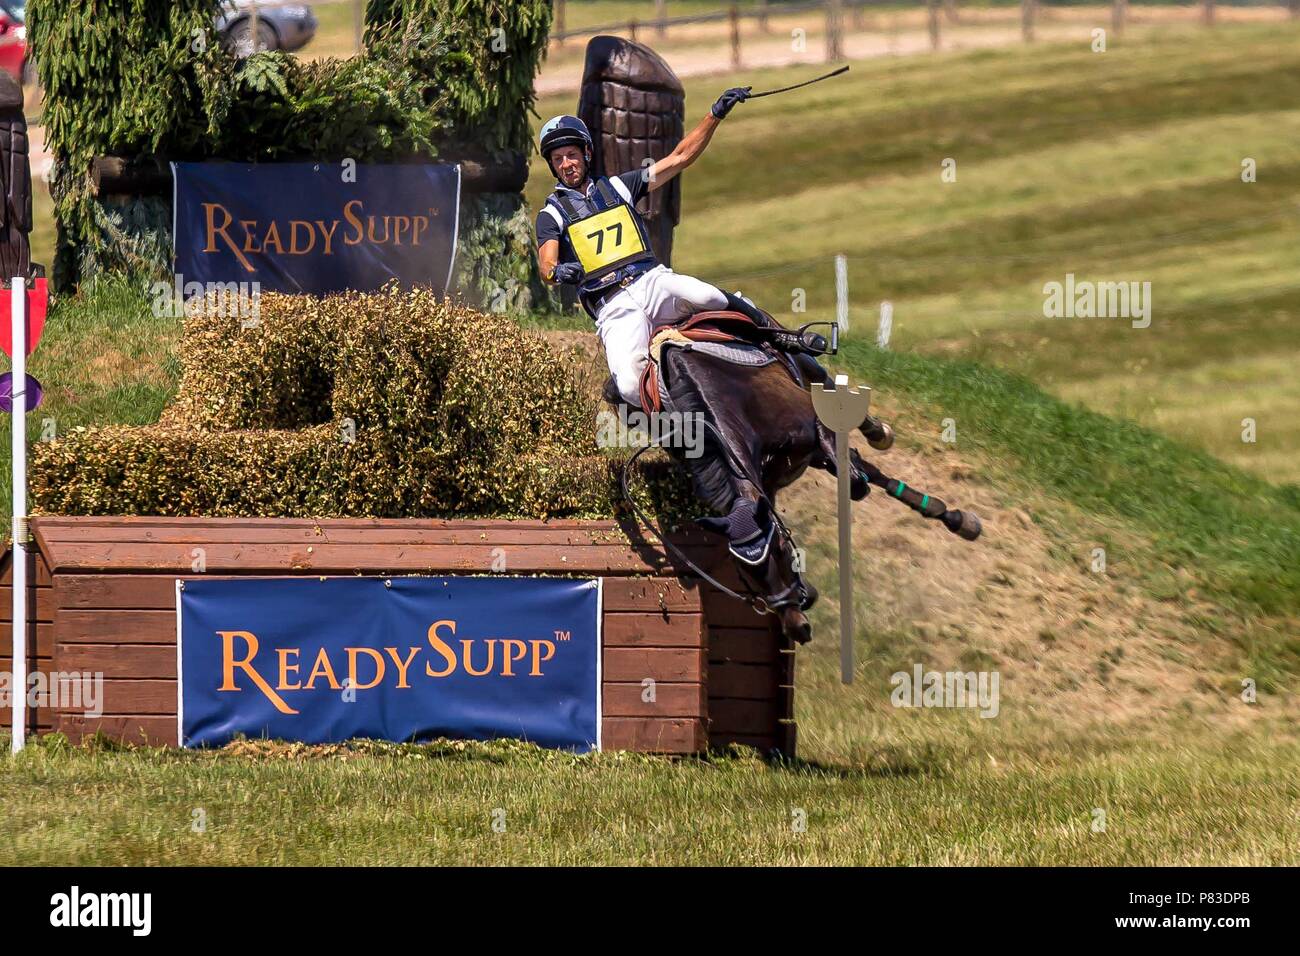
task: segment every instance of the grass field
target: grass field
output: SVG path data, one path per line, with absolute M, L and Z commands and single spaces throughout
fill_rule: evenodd
M 624 754 L 571 757 L 516 744 L 405 746 L 364 744 L 321 751 L 248 743 L 217 754 L 71 749 L 46 740 L 17 758 L 1 757 L 0 864 L 97 865 L 640 864 L 644 865 L 841 864 L 923 865 L 1060 864 L 1295 864 L 1300 833 L 1294 810 L 1300 791 L 1294 746 L 1248 739 L 1216 745 L 1043 740 L 1037 747 L 1008 751 L 997 741 L 973 743 L 969 729 L 914 728 L 907 740 L 881 722 L 876 728 L 875 759 L 867 765 L 770 765 L 748 756 L 681 762 Z
M 799 762 L 767 765 L 748 752 L 680 762 L 614 753 L 576 757 L 510 744 L 311 748 L 246 742 L 214 754 L 68 746 L 55 736 L 0 761 L 0 863 L 130 863 L 1230 864 L 1300 864 L 1300 695 L 1300 488 L 1300 424 L 1295 237 L 1296 26 L 1219 30 L 1211 43 L 1180 36 L 1112 48 L 1104 56 L 1058 47 L 859 63 L 847 79 L 740 107 L 687 179 L 675 266 L 748 293 L 789 321 L 792 289 L 806 289 L 809 319 L 831 316 L 834 253 L 850 256 L 851 334 L 835 364 L 875 388 L 873 401 L 900 431 L 881 467 L 984 517 L 985 538 L 967 546 L 875 495 L 855 508 L 856 682 L 839 683 L 832 479 L 810 473 L 781 500 L 823 597 L 812 613 L 817 639 L 798 653 Z M 57 307 L 32 368 L 47 384 L 48 406 L 30 417 L 33 441 L 47 415 L 61 432 L 83 423 L 153 420 L 174 388 L 177 320 L 153 317 L 139 291 L 107 283 Z M 912 664 L 999 671 L 1003 682 L 1000 714 L 893 708 L 889 675 Z M 1042 318 L 1042 284 L 1065 277 L 1152 281 L 1153 323 Z M 874 349 L 875 304 L 889 298 L 896 309 L 891 350 Z M 692 116 L 740 76 L 687 83 Z M 803 77 L 790 69 L 745 75 L 757 88 Z M 1233 422 L 1258 419 L 1260 442 L 1243 448 Z M 529 324 L 585 330 L 586 319 L 533 317 Z M 1240 182 L 1241 157 L 1257 159 L 1259 182 Z M 957 158 L 957 182 L 940 181 L 942 158 Z M 535 166 L 529 198 L 539 201 L 548 183 Z M 1088 566 L 1098 545 L 1108 554 L 1105 574 Z M 938 438 L 945 417 L 955 420 L 958 442 Z M 1241 699 L 1245 679 L 1258 686 L 1257 702 Z M 546 99 L 543 117 L 573 105 Z

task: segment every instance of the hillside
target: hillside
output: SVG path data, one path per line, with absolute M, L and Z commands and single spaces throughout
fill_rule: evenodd
M 795 288 L 806 290 L 809 319 L 833 316 L 835 254 L 848 255 L 852 338 L 873 341 L 881 300 L 893 302 L 893 349 L 924 354 L 966 357 L 1023 374 L 1055 395 L 1162 431 L 1275 482 L 1300 481 L 1300 378 L 1288 372 L 1300 364 L 1300 284 L 1293 251 L 1300 183 L 1293 145 L 1300 131 L 1300 75 L 1294 57 L 1300 22 L 1216 29 L 1211 42 L 1195 31 L 1111 44 L 1103 55 L 1077 44 L 857 61 L 848 75 L 794 93 L 744 104 L 728 119 L 699 163 L 684 175 L 683 221 L 676 234 L 675 267 L 744 292 L 787 319 Z M 1068 273 L 1081 280 L 1151 282 L 1151 327 L 1138 329 L 1123 319 L 1044 319 L 1044 283 L 1065 281 Z M 686 80 L 689 126 L 723 89 L 741 83 L 765 90 L 816 74 L 811 66 Z M 539 159 L 529 183 L 529 201 L 539 203 L 551 183 Z M 542 98 L 536 110 L 542 118 L 576 107 L 572 96 Z M 1256 420 L 1257 442 L 1242 442 L 1243 418 Z M 956 160 L 956 182 L 941 180 L 943 159 Z M 1245 158 L 1255 160 L 1256 182 L 1240 179 Z
M 864 744 L 863 719 L 889 714 L 889 676 L 920 661 L 936 669 L 999 670 L 1007 707 L 996 723 L 1061 727 L 1082 734 L 1165 732 L 1170 726 L 1242 727 L 1297 711 L 1293 680 L 1300 671 L 1300 580 L 1300 500 L 1150 432 L 1067 406 L 1025 382 L 979 366 L 855 348 L 835 365 L 874 385 L 873 405 L 900 433 L 896 447 L 882 454 L 855 437 L 857 450 L 887 473 L 981 516 L 985 535 L 973 545 L 959 541 L 877 492 L 853 507 L 857 682 L 851 689 L 839 684 L 835 481 L 812 470 L 779 497 L 779 507 L 808 558 L 808 573 L 823 595 L 813 614 L 816 639 L 799 653 L 797 707 L 805 753 L 838 762 Z M 592 388 L 604 365 L 592 333 L 556 332 L 557 344 L 574 350 L 589 370 Z M 955 444 L 926 436 L 927 427 L 949 413 L 962 423 Z M 1268 708 L 1245 707 L 1239 697 L 1244 676 L 1269 692 Z M 1104 568 L 1096 565 L 1096 548 L 1105 549 Z

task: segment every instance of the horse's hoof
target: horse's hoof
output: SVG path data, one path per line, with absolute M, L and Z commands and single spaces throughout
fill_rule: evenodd
M 869 444 L 873 449 L 884 451 L 892 447 L 895 439 L 894 430 L 887 422 L 881 421 L 877 423 L 879 427 L 867 435 Z
M 982 528 L 980 520 L 972 511 L 950 510 L 941 517 L 947 528 L 964 540 L 973 541 L 981 536 Z
M 850 499 L 855 502 L 866 498 L 870 492 L 870 487 L 869 480 L 862 474 L 855 470 L 850 479 Z

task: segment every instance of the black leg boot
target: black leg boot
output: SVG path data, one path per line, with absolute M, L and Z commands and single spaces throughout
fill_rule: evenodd
M 817 361 L 815 357 L 806 353 L 799 353 L 792 356 L 795 363 L 806 383 L 813 384 L 828 385 L 833 383 L 832 375 Z
M 776 327 L 780 324 L 760 310 L 750 302 L 736 294 L 724 291 L 724 295 L 727 301 L 726 309 L 742 314 L 749 318 L 759 327 Z
M 806 383 L 826 385 L 832 383 L 832 377 L 820 364 L 815 357 L 806 353 L 794 353 L 791 357 Z M 725 291 L 728 309 L 745 315 L 753 320 L 759 327 L 783 327 L 772 318 L 739 296 Z

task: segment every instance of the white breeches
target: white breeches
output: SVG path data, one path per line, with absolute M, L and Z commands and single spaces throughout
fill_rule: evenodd
M 675 273 L 662 264 L 648 271 L 608 300 L 597 312 L 596 329 L 604 348 L 609 369 L 624 400 L 634 407 L 639 407 L 638 380 L 648 360 L 648 344 L 655 328 L 678 321 L 700 311 L 725 309 L 727 299 L 718 288 L 693 277 Z

